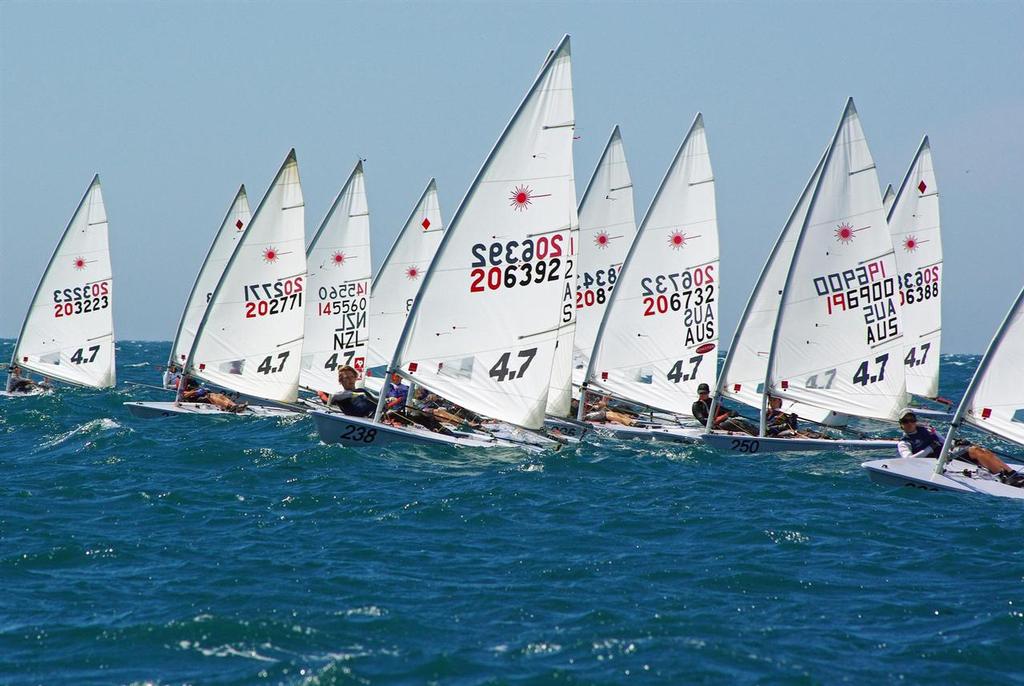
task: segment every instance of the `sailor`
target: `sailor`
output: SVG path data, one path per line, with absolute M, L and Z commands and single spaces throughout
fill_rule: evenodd
M 9 373 L 7 387 L 8 392 L 13 393 L 30 393 L 37 390 L 45 390 L 50 388 L 49 384 L 43 383 L 38 383 L 26 377 L 22 376 L 22 370 L 18 365 L 12 364 L 9 368 Z
M 403 384 L 401 376 L 397 373 L 392 373 L 392 383 L 388 391 L 386 403 L 386 409 L 390 411 L 400 411 L 405 408 L 407 400 L 409 388 Z
M 348 365 L 342 365 L 337 368 L 338 381 L 344 390 L 330 395 L 322 391 L 317 394 L 326 405 L 339 407 L 345 415 L 359 417 L 372 417 L 376 410 L 376 402 L 366 389 L 358 389 L 355 384 L 359 375 L 354 368 Z
M 899 420 L 903 434 L 897 444 L 897 450 L 901 458 L 938 458 L 942 450 L 943 440 L 932 427 L 918 424 L 916 414 L 909 409 L 903 411 Z M 951 458 L 975 464 L 980 466 L 998 477 L 1001 482 L 1016 486 L 1024 486 L 1024 475 L 1017 473 L 995 455 L 992 451 L 960 439 L 955 439 L 949 454 Z
M 714 429 L 740 432 L 756 436 L 758 432 L 753 426 L 739 418 L 738 413 L 726 409 L 720 405 L 713 425 Z M 698 398 L 692 405 L 691 412 L 695 419 L 706 427 L 710 411 L 711 401 L 709 384 L 701 383 L 697 386 Z
M 597 402 L 589 403 L 585 406 L 586 411 L 584 418 L 587 422 L 602 423 L 612 423 L 624 426 L 633 426 L 636 422 L 636 418 L 633 414 L 621 411 L 610 409 L 609 404 L 611 400 L 610 396 L 604 395 Z
M 237 413 L 244 412 L 248 407 L 248 403 L 236 403 L 224 394 L 210 391 L 205 387 L 197 383 L 191 376 L 185 375 L 178 383 L 184 385 L 181 394 L 181 400 L 197 403 L 209 403 L 226 412 Z
M 766 415 L 766 435 L 776 437 L 793 437 L 799 435 L 797 428 L 798 416 L 794 413 L 784 413 L 781 409 L 782 402 L 780 398 L 769 396 L 768 401 L 768 407 Z

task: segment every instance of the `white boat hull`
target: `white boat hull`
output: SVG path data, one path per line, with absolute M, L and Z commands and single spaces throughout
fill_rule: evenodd
M 598 434 L 621 440 L 646 440 L 676 443 L 693 444 L 701 442 L 702 430 L 698 428 L 690 428 L 678 426 L 633 426 L 629 427 L 610 423 L 605 424 L 589 423 L 593 430 Z
M 497 438 L 476 435 L 460 434 L 452 436 L 414 427 L 397 427 L 373 422 L 370 418 L 355 417 L 333 412 L 325 412 L 321 410 L 312 410 L 308 413 L 313 419 L 322 442 L 329 444 L 341 444 L 351 447 L 388 447 L 402 445 L 416 445 L 430 447 L 447 446 L 451 447 L 490 448 L 498 447 L 513 448 L 534 452 L 543 452 L 545 448 L 530 444 L 514 443 Z
M 138 418 L 149 419 L 185 415 L 279 418 L 295 416 L 302 413 L 296 411 L 272 406 L 250 405 L 245 411 L 238 413 L 227 412 L 209 403 L 195 403 L 183 402 L 179 404 L 169 400 L 169 402 L 127 402 L 123 403 L 132 415 Z
M 896 440 L 854 439 L 823 439 L 801 438 L 761 437 L 730 433 L 703 433 L 700 437 L 703 442 L 719 452 L 742 454 L 837 451 L 848 452 L 883 451 L 896 452 Z
M 952 460 L 947 464 L 943 475 L 935 474 L 936 460 L 928 458 L 896 458 L 888 460 L 881 460 L 862 463 L 862 467 L 867 470 L 872 481 L 881 485 L 918 488 L 925 490 L 973 493 L 1018 499 L 1024 499 L 1024 488 L 1016 487 L 1002 483 L 993 475 L 975 465 L 959 460 Z M 1021 465 L 1009 464 L 1010 467 L 1019 471 L 1024 469 Z

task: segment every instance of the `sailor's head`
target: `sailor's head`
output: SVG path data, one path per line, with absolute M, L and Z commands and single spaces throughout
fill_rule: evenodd
M 901 428 L 908 433 L 912 432 L 916 429 L 917 419 L 916 415 L 911 410 L 905 410 L 900 416 L 899 421 Z
M 391 382 L 396 385 L 401 384 L 402 380 L 401 376 L 397 372 L 393 372 L 391 378 Z
M 18 376 L 21 374 L 21 368 L 16 364 L 11 364 L 9 368 L 9 372 L 11 375 Z
M 356 370 L 351 365 L 343 365 L 338 367 L 337 372 L 338 380 L 339 382 L 345 390 L 351 390 L 355 387 L 355 383 L 358 377 Z
M 710 394 L 710 386 L 706 383 L 700 383 L 697 388 L 698 395 L 702 399 Z
M 768 400 L 768 404 L 771 409 L 777 409 L 781 408 L 782 402 L 780 398 L 773 396 L 769 396 Z

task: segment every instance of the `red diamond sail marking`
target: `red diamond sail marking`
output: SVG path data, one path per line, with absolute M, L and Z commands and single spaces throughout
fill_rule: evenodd
M 925 182 L 922 180 L 919 184 L 917 188 L 918 188 L 919 192 L 923 194 L 927 190 L 927 186 Z
M 238 230 L 241 230 L 244 226 L 243 222 L 239 219 L 240 220 L 237 220 L 235 225 Z
M 428 218 L 424 218 L 421 224 L 421 225 L 425 231 L 426 230 L 430 228 L 431 223 Z

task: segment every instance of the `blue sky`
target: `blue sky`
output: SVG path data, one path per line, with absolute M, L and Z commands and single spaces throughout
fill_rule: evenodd
M 930 134 L 941 188 L 946 261 L 944 351 L 980 352 L 1024 282 L 1020 224 L 1024 198 L 1018 183 L 1024 152 L 1024 3 L 605 3 L 61 2 L 0 2 L 0 337 L 15 337 L 44 264 L 93 173 L 100 172 L 110 219 L 119 338 L 169 339 L 201 260 L 238 184 L 245 182 L 255 205 L 290 147 L 296 147 L 307 205 L 307 234 L 313 231 L 359 155 L 365 158 L 375 257 L 378 264 L 430 175 L 437 177 L 444 213 L 449 216 L 549 50 L 564 32 L 572 33 L 577 131 L 576 177 L 581 192 L 613 124 L 620 123 L 637 193 L 637 210 L 642 213 L 696 110 L 704 111 L 716 176 L 723 273 L 721 313 L 725 344 L 769 249 L 836 124 L 847 95 L 854 96 L 883 182 L 899 183 L 923 133 Z

